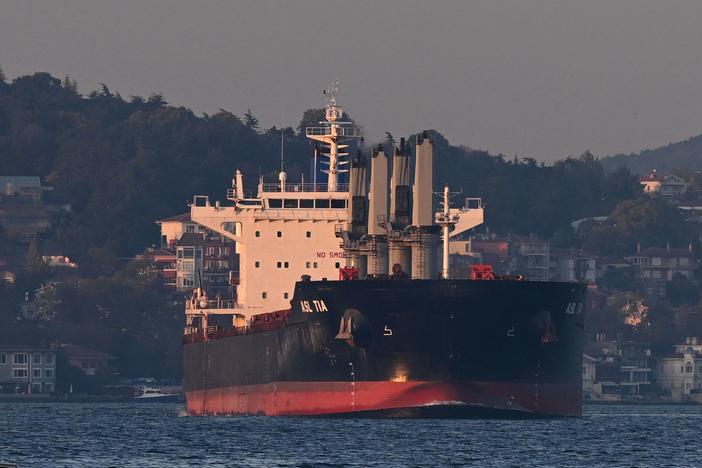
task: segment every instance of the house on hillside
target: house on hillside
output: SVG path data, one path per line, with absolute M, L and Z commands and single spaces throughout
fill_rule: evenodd
M 596 257 L 578 249 L 566 249 L 550 247 L 550 276 L 552 281 L 577 282 L 583 282 L 591 284 L 595 283 L 597 276 L 597 261 Z
M 179 291 L 188 291 L 200 285 L 199 279 L 209 292 L 229 295 L 238 280 L 238 255 L 236 251 L 235 243 L 192 221 L 189 212 L 155 222 L 161 226 L 161 249 L 147 253 L 161 268 L 164 283 L 173 286 Z
M 645 193 L 653 195 L 657 195 L 668 198 L 676 198 L 681 196 L 687 189 L 689 185 L 685 180 L 678 176 L 672 174 L 664 176 L 661 175 L 654 169 L 652 173 L 639 179 Z

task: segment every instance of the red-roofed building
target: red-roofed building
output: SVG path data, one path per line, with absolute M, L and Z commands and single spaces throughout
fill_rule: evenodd
M 663 177 L 654 170 L 651 174 L 640 178 L 640 182 L 643 187 L 643 192 L 650 194 L 654 194 L 669 198 L 676 198 L 683 194 L 687 189 L 689 185 L 685 180 L 678 176 L 672 174 Z

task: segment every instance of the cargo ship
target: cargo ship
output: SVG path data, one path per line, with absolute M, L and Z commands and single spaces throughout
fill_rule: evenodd
M 435 213 L 433 178 L 434 147 L 427 131 L 417 136 L 414 146 L 403 141 L 391 148 L 375 147 L 366 161 L 360 153 L 350 157 L 352 142 L 361 136 L 354 123 L 342 121 L 343 110 L 337 102 L 337 84 L 326 92 L 325 118 L 318 127 L 306 128 L 306 136 L 318 145 L 314 166 L 323 168 L 324 182 L 290 183 L 282 167 L 276 184 L 259 179 L 256 196 L 246 196 L 242 172 L 236 171 L 225 203 L 210 201 L 208 196 L 195 196 L 191 205 L 191 219 L 235 242 L 240 268 L 231 299 L 212 298 L 203 287 L 197 287 L 185 305 L 184 358 L 184 385 L 188 411 L 195 415 L 225 415 L 248 414 L 301 416 L 458 417 L 489 416 L 524 417 L 580 415 L 585 288 L 582 284 L 530 281 L 526 278 L 498 276 L 489 265 L 475 265 L 468 279 L 450 278 L 449 240 L 483 223 L 484 208 L 479 198 L 466 198 L 462 207 L 451 208 L 449 187 L 443 187 Z

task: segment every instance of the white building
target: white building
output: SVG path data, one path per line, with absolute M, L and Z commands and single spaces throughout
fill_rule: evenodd
M 674 401 L 683 401 L 691 398 L 691 394 L 702 393 L 702 344 L 698 343 L 697 338 L 688 338 L 685 344 L 675 345 L 676 354 L 659 358 L 655 367 L 655 374 L 658 386 L 664 393 L 669 394 Z

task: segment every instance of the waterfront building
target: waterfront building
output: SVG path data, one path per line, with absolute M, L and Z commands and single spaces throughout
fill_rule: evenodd
M 655 374 L 658 387 L 663 393 L 674 401 L 697 400 L 702 399 L 702 343 L 695 337 L 688 337 L 685 343 L 674 346 L 675 353 L 661 357 L 656 361 Z
M 38 394 L 49 394 L 55 390 L 56 370 L 56 351 L 52 349 L 24 346 L 7 346 L 0 348 L 0 393 Z
M 69 344 L 60 344 L 59 350 L 70 364 L 80 369 L 86 375 L 95 375 L 98 371 L 110 368 L 116 357 L 107 353 L 80 346 Z

